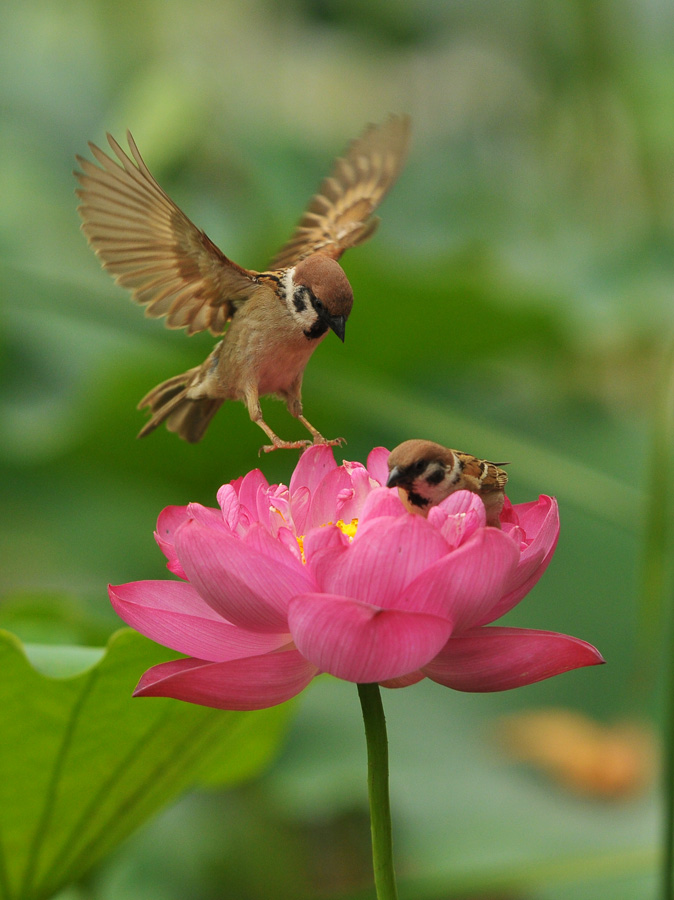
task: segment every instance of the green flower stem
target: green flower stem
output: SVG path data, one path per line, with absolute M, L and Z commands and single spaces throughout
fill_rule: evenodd
M 398 895 L 393 864 L 391 819 L 388 780 L 388 747 L 385 718 L 378 683 L 358 684 L 358 691 L 364 720 L 368 760 L 368 786 L 374 877 L 377 900 L 397 900 Z

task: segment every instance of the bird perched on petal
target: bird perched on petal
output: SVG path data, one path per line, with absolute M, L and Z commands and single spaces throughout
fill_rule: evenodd
M 484 503 L 488 525 L 500 528 L 500 516 L 505 500 L 504 490 L 508 479 L 507 474 L 501 467 L 507 463 L 493 463 L 460 451 L 451 449 L 427 440 L 412 439 L 399 444 L 391 453 L 388 460 L 389 474 L 386 487 L 398 487 L 400 497 L 408 511 L 426 516 L 429 510 L 454 492 L 461 490 L 468 490 L 479 495 Z
M 336 463 L 329 446 L 313 446 L 303 453 L 287 486 L 269 483 L 258 469 L 219 488 L 216 509 L 194 504 L 168 507 L 159 516 L 155 537 L 176 579 L 133 582 L 109 588 L 114 609 L 131 627 L 188 657 L 157 665 L 144 674 L 135 692 L 139 696 L 164 696 L 224 709 L 260 709 L 293 698 L 322 672 L 355 683 L 379 683 L 392 689 L 411 686 L 426 678 L 453 689 L 478 692 L 507 690 L 604 661 L 596 649 L 584 641 L 556 632 L 493 625 L 524 598 L 546 570 L 558 541 L 559 517 L 555 499 L 548 497 L 504 508 L 502 530 L 486 527 L 483 504 L 475 493 L 457 492 L 432 509 L 427 518 L 408 514 L 395 492 L 380 485 L 386 477 L 386 448 L 373 448 L 365 466 L 357 462 Z
M 168 328 L 185 328 L 188 335 L 207 330 L 223 337 L 202 365 L 160 383 L 140 401 L 139 408 L 149 408 L 151 417 L 138 436 L 146 436 L 165 420 L 167 428 L 189 442 L 198 442 L 224 400 L 239 399 L 245 403 L 252 421 L 262 427 L 271 442 L 264 450 L 305 446 L 311 443 L 336 444 L 342 439 L 326 440 L 303 415 L 301 392 L 303 372 L 314 350 L 331 329 L 342 341 L 353 302 L 352 288 L 338 261 L 345 251 L 371 237 L 380 221 L 372 214 L 400 174 L 408 149 L 410 125 L 408 116 L 392 116 L 380 126 L 369 126 L 335 163 L 331 175 L 322 182 L 289 241 L 275 257 L 268 272 L 246 269 L 233 262 L 176 206 L 151 175 L 130 133 L 126 133 L 131 156 L 108 134 L 115 160 L 93 144 L 89 145 L 96 163 L 78 156 L 79 208 L 85 235 L 104 266 L 152 318 L 165 316 Z M 310 431 L 312 441 L 284 441 L 265 423 L 258 398 L 273 393 L 285 401 L 288 411 Z

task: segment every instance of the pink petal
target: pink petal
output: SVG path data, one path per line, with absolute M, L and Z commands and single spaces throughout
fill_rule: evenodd
M 239 538 L 224 531 L 218 532 L 205 528 L 194 521 L 188 521 L 176 533 L 176 550 L 190 581 L 206 602 L 225 618 L 236 625 L 253 631 L 276 632 L 287 632 L 285 611 L 291 595 L 315 589 L 312 580 L 301 563 L 294 559 L 288 550 L 284 548 L 292 564 L 285 565 L 260 553 Z
M 248 472 L 244 477 L 239 487 L 239 500 L 242 506 L 248 510 L 255 521 L 259 521 L 258 499 L 261 492 L 265 492 L 269 487 L 268 481 L 259 469 L 255 469 Z
M 167 565 L 170 570 L 179 577 L 186 579 L 184 571 L 177 557 L 174 544 L 174 538 L 175 530 L 189 518 L 186 506 L 167 506 L 159 515 L 154 535 L 156 542 L 167 559 Z
M 390 452 L 386 447 L 377 447 L 370 452 L 367 459 L 367 469 L 372 478 L 379 483 L 379 485 L 384 486 L 388 479 L 388 459 Z
M 156 531 L 154 533 L 155 540 L 167 559 L 167 566 L 168 570 L 180 578 L 186 580 L 187 576 L 184 571 L 176 555 L 174 545 L 164 542 L 160 537 Z
M 451 494 L 442 501 L 437 508 L 443 510 L 449 515 L 464 515 L 469 513 L 476 512 L 483 523 L 486 522 L 486 516 L 484 504 L 480 497 L 472 491 L 464 490 L 460 490 Z
M 478 624 L 486 624 L 502 616 L 516 605 L 536 584 L 546 569 L 554 552 L 559 534 L 559 515 L 557 503 L 553 498 L 542 495 L 537 502 L 515 506 L 514 510 L 522 512 L 521 527 L 524 521 L 528 545 L 522 550 L 518 567 L 505 595 L 483 620 Z
M 289 624 L 297 649 L 321 670 L 343 679 L 354 682 L 376 682 L 400 677 L 418 669 L 435 656 L 446 641 L 451 629 L 447 621 L 431 615 L 384 610 L 343 596 L 324 594 L 309 594 L 291 599 L 289 606 Z
M 182 579 L 187 580 L 187 576 L 179 560 L 175 559 L 170 559 L 167 563 L 167 569 L 173 574 Z
M 296 535 L 302 535 L 307 531 L 306 524 L 309 512 L 311 501 L 311 491 L 306 487 L 300 487 L 291 494 L 289 503 L 292 520 Z
M 215 528 L 223 528 L 222 517 L 219 510 L 213 509 L 195 503 L 191 503 L 184 507 L 174 506 L 165 508 L 158 517 L 157 528 L 154 533 L 155 539 L 168 561 L 167 566 L 172 573 L 183 579 L 187 578 L 181 563 L 177 557 L 174 541 L 176 530 L 186 521 L 191 518 L 196 518 L 202 523 Z
M 218 530 L 228 529 L 226 523 L 224 522 L 221 510 L 204 506 L 199 503 L 192 502 L 187 505 L 186 510 L 187 518 L 195 520 L 206 527 Z
M 397 608 L 430 613 L 448 619 L 452 624 L 454 633 L 470 628 L 483 617 L 486 612 L 498 602 L 517 565 L 520 553 L 512 541 L 497 528 L 484 528 L 480 529 L 458 548 L 423 571 L 414 582 L 406 587 L 401 596 L 393 605 Z
M 460 490 L 451 495 L 429 511 L 428 520 L 432 525 L 438 529 L 451 548 L 458 546 L 479 528 L 484 527 L 486 523 L 486 514 L 484 504 L 477 495 L 469 491 Z
M 175 533 L 179 525 L 183 524 L 189 517 L 187 510 L 187 506 L 167 506 L 161 512 L 158 517 L 157 522 L 156 531 L 160 538 L 167 543 L 173 545 Z
M 400 500 L 397 489 L 390 489 L 383 487 L 381 488 L 376 488 L 369 494 L 364 503 L 359 516 L 359 529 L 367 521 L 385 516 L 392 517 L 400 517 L 406 513 L 405 508 Z
M 350 547 L 328 566 L 313 564 L 312 569 L 321 588 L 327 592 L 352 597 L 385 609 L 400 595 L 403 589 L 427 568 L 448 552 L 447 544 L 435 529 L 422 517 L 406 514 L 392 521 L 387 517 L 372 521 L 369 528 L 360 527 Z
M 348 523 L 359 518 L 364 504 L 368 496 L 378 485 L 374 483 L 366 469 L 359 463 L 344 461 L 343 466 L 350 479 L 350 485 L 337 496 L 337 514 L 338 518 Z
M 329 565 L 349 547 L 349 540 L 339 527 L 333 525 L 313 529 L 306 534 L 303 543 L 305 557 L 308 567 L 316 566 Z M 328 562 L 328 554 L 330 554 Z
M 251 527 L 242 540 L 252 550 L 284 566 L 295 567 L 299 562 L 301 566 L 301 557 L 299 551 L 299 546 L 296 539 L 291 536 L 295 552 L 290 549 L 288 538 L 283 539 L 275 538 L 268 532 L 263 524 L 256 522 Z M 288 529 L 283 529 L 286 534 Z
M 380 682 L 381 686 L 391 689 L 397 689 L 411 686 L 421 681 L 426 677 L 422 671 L 416 671 L 400 677 L 383 681 Z
M 548 545 L 555 543 L 559 527 L 558 505 L 555 498 L 545 495 L 540 495 L 538 500 L 514 505 L 513 512 L 517 517 L 518 523 L 524 530 L 530 538 L 540 532 L 546 533 L 544 540 Z
M 533 683 L 576 668 L 604 663 L 603 658 L 593 646 L 577 638 L 553 632 L 501 627 L 482 627 L 451 637 L 437 657 L 423 667 L 423 672 L 434 681 L 460 691 L 477 692 L 501 691 Z
M 276 539 L 288 549 L 296 560 L 297 562 L 302 563 L 302 558 L 297 538 L 289 528 L 281 527 L 276 534 Z
M 269 523 L 269 530 L 274 536 L 281 528 L 292 529 L 293 524 L 290 500 L 287 488 L 279 485 L 266 492 L 264 499 L 268 509 L 266 518 L 264 521 Z
M 504 503 L 500 518 L 502 527 L 506 523 L 518 525 L 518 519 L 513 506 L 513 505 L 507 495 L 504 499 Z
M 235 492 L 237 497 L 238 497 L 241 484 L 243 481 L 244 476 L 240 476 L 230 482 L 231 487 L 233 488 Z
M 174 581 L 144 581 L 109 587 L 110 600 L 118 615 L 129 625 L 152 640 L 185 654 L 213 661 L 222 661 L 266 653 L 288 643 L 290 639 L 288 634 L 259 634 L 239 628 L 226 621 L 204 602 L 192 585 Z
M 312 494 L 317 488 L 322 479 L 331 471 L 337 467 L 331 447 L 324 445 L 315 445 L 306 449 L 302 454 L 291 478 L 289 486 L 291 497 L 300 487 L 307 487 Z
M 223 519 L 226 525 L 233 531 L 239 531 L 240 523 L 246 527 L 250 524 L 250 519 L 249 514 L 245 513 L 245 521 L 241 523 L 242 516 L 242 510 L 237 491 L 232 484 L 225 484 L 217 491 L 217 500 L 220 507 Z
M 520 548 L 521 552 L 526 550 L 528 546 L 526 534 L 520 526 L 506 521 L 501 520 L 502 531 L 510 537 Z
M 170 697 L 188 702 L 226 710 L 250 710 L 266 708 L 280 704 L 300 693 L 317 674 L 317 669 L 294 649 L 225 662 L 210 662 L 189 658 L 161 664 L 150 668 L 141 678 L 133 696 L 149 696 Z
M 343 467 L 336 467 L 325 476 L 312 493 L 310 509 L 305 524 L 305 530 L 336 522 L 340 517 L 337 508 L 337 501 L 338 493 L 351 489 L 351 480 L 349 475 Z

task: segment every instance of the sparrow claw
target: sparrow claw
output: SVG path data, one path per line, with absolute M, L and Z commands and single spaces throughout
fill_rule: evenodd
M 279 440 L 270 445 L 263 445 L 258 452 L 258 456 L 260 456 L 262 452 L 269 453 L 279 449 L 299 449 L 303 450 L 312 445 L 312 442 L 308 440 L 287 441 Z
M 321 439 L 314 440 L 313 444 L 316 445 L 339 446 L 347 443 L 346 438 L 340 437 L 333 439 L 326 439 L 321 437 Z

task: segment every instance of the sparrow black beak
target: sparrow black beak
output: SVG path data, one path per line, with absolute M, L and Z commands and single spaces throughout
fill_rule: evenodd
M 329 326 L 343 343 L 344 342 L 345 336 L 345 328 L 346 320 L 344 316 L 329 316 L 327 320 Z
M 386 487 L 391 488 L 399 485 L 403 478 L 403 473 L 400 467 L 396 466 L 392 469 L 391 469 L 386 483 Z

